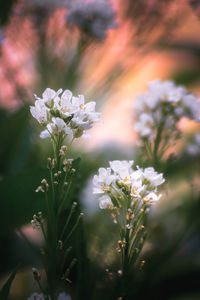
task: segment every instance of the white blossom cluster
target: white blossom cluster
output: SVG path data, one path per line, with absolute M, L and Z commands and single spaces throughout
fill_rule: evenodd
M 81 136 L 85 135 L 85 131 L 89 129 L 100 119 L 101 113 L 95 111 L 96 102 L 91 102 L 85 103 L 84 96 L 80 94 L 78 97 L 74 97 L 71 91 L 67 90 L 63 92 L 61 88 L 57 92 L 49 88 L 47 88 L 43 93 L 41 99 L 35 95 L 36 100 L 35 105 L 30 107 L 30 111 L 33 117 L 42 125 L 47 128 L 41 132 L 40 137 L 45 138 L 52 136 L 63 136 L 61 137 L 70 136 L 73 138 L 77 138 Z
M 192 156 L 200 155 L 200 133 L 198 133 L 194 136 L 193 140 L 188 146 L 186 150 L 187 153 Z
M 137 116 L 137 121 L 134 128 L 140 134 L 142 138 L 146 137 L 151 141 L 155 136 L 155 130 L 162 124 L 163 128 L 172 130 L 176 128 L 177 122 L 183 117 L 200 122 L 200 103 L 196 95 L 187 92 L 183 86 L 176 86 L 173 81 L 167 81 L 155 80 L 148 84 L 149 91 L 143 94 L 137 99 L 135 107 L 136 112 Z
M 45 294 L 34 292 L 36 293 L 34 293 L 26 300 L 44 300 L 46 299 L 44 295 Z M 67 294 L 63 292 L 61 292 L 58 296 L 57 300 L 71 300 L 71 297 Z M 50 299 L 52 299 L 49 296 L 47 297 Z
M 44 221 L 42 214 L 42 212 L 38 212 L 38 215 L 34 214 L 33 217 L 33 219 L 31 221 L 31 226 L 35 229 L 40 229 L 41 227 L 41 225 Z
M 93 179 L 93 193 L 102 195 L 99 200 L 99 205 L 101 209 L 113 209 L 117 206 L 119 208 L 124 205 L 124 201 L 128 201 L 124 199 L 128 199 L 130 202 L 130 207 L 134 207 L 135 201 L 139 201 L 141 205 L 144 203 L 148 205 L 159 200 L 161 196 L 157 191 L 157 187 L 164 183 L 165 180 L 162 173 L 157 173 L 154 168 L 150 167 L 144 169 L 137 167 L 136 171 L 132 168 L 134 161 L 120 161 L 116 160 L 109 162 L 110 166 L 109 168 L 100 168 L 98 171 L 98 175 L 95 175 Z
M 88 2 L 86 1 L 79 1 L 73 0 L 75 1 L 70 1 L 67 5 L 68 10 L 67 13 L 67 21 L 72 23 L 79 27 L 82 31 L 90 35 L 99 39 L 103 39 L 106 37 L 106 33 L 108 29 L 116 28 L 116 22 L 114 21 L 115 13 L 109 2 L 105 0 L 93 0 Z

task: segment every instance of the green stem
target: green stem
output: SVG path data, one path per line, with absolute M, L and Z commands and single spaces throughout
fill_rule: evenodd
M 67 258 L 72 249 L 71 245 L 70 248 L 69 246 L 64 254 L 63 258 L 61 262 L 61 273 L 63 269 Z
M 122 265 L 122 298 L 125 299 L 126 299 L 127 294 L 128 290 L 127 285 L 128 287 L 129 277 L 129 259 L 128 255 L 129 243 L 129 231 L 126 227 L 125 234 L 125 239 L 126 243 L 122 254 L 122 260 L 123 258 Z
M 70 213 L 68 217 L 64 227 L 60 236 L 60 240 L 62 240 L 64 234 L 67 228 L 70 221 L 72 215 L 75 209 L 77 204 L 74 203 L 72 206 L 71 211 L 70 209 Z
M 55 200 L 55 192 L 54 185 L 53 172 L 51 168 L 50 173 L 51 182 L 52 190 L 52 194 L 53 206 L 54 208 Z
M 45 198 L 47 213 L 47 242 L 51 231 L 50 224 L 49 220 L 51 220 L 52 214 L 51 215 L 51 210 L 49 204 L 47 192 L 45 192 Z
M 71 141 L 68 145 L 67 147 L 67 151 L 69 151 L 69 149 L 70 149 L 72 144 L 75 139 L 75 137 L 73 137 Z
M 138 245 L 139 239 L 140 241 L 142 234 L 143 236 L 143 231 L 141 231 L 140 226 L 144 224 L 141 223 L 143 223 L 143 219 L 144 215 L 142 213 L 137 220 L 137 222 L 133 229 L 134 231 L 134 232 L 130 245 L 129 250 L 129 254 L 130 260 L 133 264 L 133 260 L 132 258 L 133 254 L 133 250 L 136 248 L 138 248 L 139 251 Z
M 153 160 L 154 168 L 156 169 L 159 163 L 158 155 L 159 147 L 161 140 L 162 133 L 164 126 L 164 121 L 162 121 L 159 126 L 157 131 L 157 135 L 155 140 L 153 154 Z
M 144 140 L 144 144 L 147 157 L 148 158 L 152 159 L 151 158 L 153 153 L 152 152 L 151 145 L 148 141 L 146 137 Z
M 44 238 L 46 244 L 47 242 L 47 238 L 44 227 L 42 221 L 41 224 L 40 222 L 42 231 Z
M 82 216 L 82 215 L 81 213 L 78 217 L 76 222 L 72 229 L 68 235 L 64 242 L 64 248 L 66 245 L 66 243 L 69 239 L 77 227 L 79 223 Z
M 61 201 L 58 211 L 58 215 L 61 213 L 65 204 L 65 201 L 71 187 L 72 181 L 73 180 L 71 180 L 68 185 L 67 188 L 67 190 L 63 197 L 62 199 L 61 197 L 60 203 Z

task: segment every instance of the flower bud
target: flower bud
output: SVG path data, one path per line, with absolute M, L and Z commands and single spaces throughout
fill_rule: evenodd
M 117 180 L 116 181 L 116 185 L 120 188 L 124 187 L 124 185 L 121 181 Z

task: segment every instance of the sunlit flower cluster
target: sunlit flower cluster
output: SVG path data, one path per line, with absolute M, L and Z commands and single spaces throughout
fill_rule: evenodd
M 157 172 L 151 167 L 143 169 L 138 167 L 134 171 L 132 167 L 134 162 L 132 161 L 119 161 L 117 160 L 109 162 L 110 166 L 109 168 L 100 168 L 98 175 L 95 175 L 93 179 L 94 188 L 93 189 L 93 193 L 98 194 L 102 194 L 99 200 L 99 205 L 101 209 L 111 209 L 120 208 L 125 205 L 131 209 L 134 208 L 136 201 L 141 209 L 143 204 L 147 205 L 147 206 L 159 200 L 161 196 L 157 191 L 157 187 L 164 183 L 165 179 L 163 178 L 163 174 Z M 134 215 L 134 209 L 133 212 Z
M 115 13 L 111 6 L 109 2 L 105 0 L 94 0 L 89 2 L 83 1 L 70 1 L 68 4 L 67 21 L 72 23 L 79 27 L 82 31 L 96 38 L 101 39 L 105 39 L 106 35 L 108 29 L 116 28 L 116 23 L 114 19 Z
M 163 128 L 166 132 L 175 130 L 175 132 L 177 128 L 176 126 L 178 121 L 183 117 L 200 122 L 200 103 L 196 95 L 187 92 L 183 86 L 176 86 L 173 81 L 166 81 L 156 80 L 148 83 L 149 91 L 139 97 L 136 102 L 135 108 L 137 116 L 137 121 L 135 125 L 135 130 L 140 134 L 142 138 L 147 138 L 151 141 L 155 136 L 155 132 L 159 126 Z
M 100 118 L 101 114 L 95 111 L 96 102 L 89 102 L 85 104 L 84 95 L 79 95 L 78 97 L 74 97 L 71 91 L 67 90 L 63 92 L 61 88 L 57 92 L 49 88 L 47 88 L 43 93 L 41 99 L 35 95 L 36 100 L 35 105 L 30 107 L 31 114 L 38 122 L 47 128 L 41 132 L 40 137 L 43 138 L 59 136 L 65 137 L 70 136 L 73 138 L 77 138 L 84 135 L 86 130 L 90 129 Z

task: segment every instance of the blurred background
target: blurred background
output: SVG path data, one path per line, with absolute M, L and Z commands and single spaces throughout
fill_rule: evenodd
M 29 225 L 33 214 L 44 207 L 42 197 L 34 192 L 40 180 L 45 175 L 46 157 L 51 154 L 50 142 L 39 139 L 40 128 L 30 114 L 29 107 L 34 101 L 34 94 L 41 96 L 45 88 L 60 89 L 70 89 L 75 95 L 84 94 L 87 101 L 97 101 L 97 111 L 102 111 L 102 123 L 90 130 L 90 139 L 76 141 L 70 155 L 81 158 L 78 174 L 70 195 L 71 200 L 79 201 L 81 208 L 85 213 L 85 217 L 77 233 L 76 242 L 72 241 L 74 252 L 79 262 L 71 275 L 72 283 L 66 288 L 73 299 L 116 299 L 116 275 L 119 265 L 119 259 L 115 250 L 118 237 L 115 226 L 106 213 L 99 210 L 98 201 L 92 194 L 92 177 L 100 166 L 106 167 L 109 160 L 120 159 L 134 159 L 137 164 L 144 165 L 138 149 L 139 140 L 134 130 L 134 100 L 138 95 L 146 90 L 149 81 L 159 78 L 163 80 L 172 79 L 178 84 L 183 84 L 192 92 L 200 96 L 200 0 L 111 0 L 102 6 L 95 0 L 88 10 L 84 8 L 75 0 L 8 0 L 0 2 L 0 193 L 1 197 L 0 222 L 0 287 L 4 283 L 13 269 L 20 262 L 21 268 L 12 285 L 10 300 L 25 300 L 37 288 L 31 273 L 31 266 L 41 267 L 39 250 L 43 242 L 40 235 Z M 143 268 L 135 273 L 130 284 L 130 299 L 178 299 L 185 300 L 200 299 L 200 159 L 200 144 L 195 152 L 187 151 L 195 133 L 200 132 L 200 126 L 192 121 L 182 120 L 179 125 L 183 133 L 181 140 L 170 151 L 172 155 L 167 162 L 160 166 L 168 182 L 158 207 L 152 210 L 149 220 L 149 232 L 142 255 L 146 262 Z M 105 272 L 108 267 L 111 272 Z

